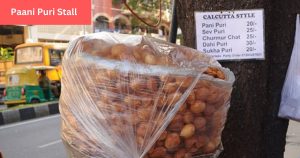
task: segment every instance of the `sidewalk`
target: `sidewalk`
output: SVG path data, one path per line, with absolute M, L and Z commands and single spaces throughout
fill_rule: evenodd
M 0 125 L 2 125 L 17 122 L 35 118 L 42 117 L 50 115 L 59 113 L 58 102 L 59 101 L 51 101 L 53 102 L 48 102 L 37 104 L 27 104 L 15 106 L 7 109 L 5 105 L 1 105 L 0 108 Z
M 290 121 L 286 139 L 286 145 L 284 158 L 300 158 L 300 122 Z

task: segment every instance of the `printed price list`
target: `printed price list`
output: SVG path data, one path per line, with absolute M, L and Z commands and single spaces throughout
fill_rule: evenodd
M 196 21 L 197 43 L 197 49 L 212 56 L 218 60 L 229 60 L 252 59 L 264 59 L 264 25 L 263 10 L 241 10 L 243 11 L 213 12 L 195 12 Z

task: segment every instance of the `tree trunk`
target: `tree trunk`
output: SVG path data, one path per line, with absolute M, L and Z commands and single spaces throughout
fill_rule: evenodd
M 232 95 L 231 106 L 229 111 L 228 118 L 223 134 L 223 139 L 224 151 L 220 157 L 225 158 L 283 158 L 286 134 L 288 125 L 288 120 L 278 118 L 277 115 L 280 103 L 281 92 L 290 58 L 294 41 L 296 13 L 300 13 L 300 0 L 243 0 L 183 0 L 176 0 L 177 6 L 177 17 L 179 26 L 182 30 L 185 45 L 196 48 L 194 11 L 210 11 L 229 10 L 252 9 L 263 8 L 265 13 L 265 60 L 231 61 L 221 63 L 222 65 L 231 69 L 236 76 L 236 80 Z

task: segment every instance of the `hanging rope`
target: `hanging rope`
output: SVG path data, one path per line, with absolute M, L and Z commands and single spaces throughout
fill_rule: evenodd
M 157 23 L 155 24 L 151 24 L 147 22 L 134 12 L 131 7 L 127 4 L 126 0 L 122 0 L 122 1 L 126 7 L 134 16 L 145 24 L 151 27 L 154 27 L 155 28 L 159 26 L 161 22 L 162 16 L 162 0 L 159 0 L 159 19 Z

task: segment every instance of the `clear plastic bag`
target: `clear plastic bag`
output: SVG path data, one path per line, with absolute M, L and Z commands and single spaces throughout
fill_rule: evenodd
M 232 72 L 227 69 L 221 67 L 219 63 L 206 55 L 189 48 L 179 46 L 155 39 L 141 36 L 113 34 L 109 33 L 101 33 L 83 36 L 71 42 L 63 61 L 62 91 L 60 101 L 60 109 L 62 120 L 62 137 L 70 157 L 132 158 L 205 157 L 215 158 L 222 151 L 221 135 L 227 115 L 234 76 Z
M 300 15 L 297 15 L 296 25 L 296 29 L 294 46 L 287 73 L 284 85 L 282 92 L 281 102 L 278 116 L 284 118 L 292 119 L 293 120 L 300 121 Z

